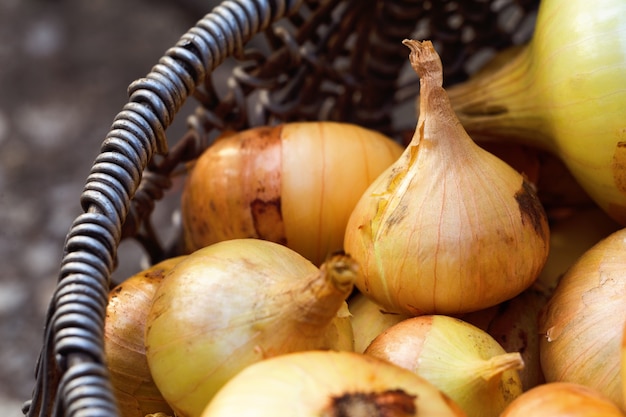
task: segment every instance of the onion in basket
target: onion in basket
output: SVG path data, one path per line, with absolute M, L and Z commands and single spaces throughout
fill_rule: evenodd
M 181 205 L 184 240 L 186 248 L 191 251 L 222 240 L 234 238 L 259 238 L 283 244 L 298 252 L 319 266 L 329 254 L 342 249 L 345 226 L 355 203 L 369 184 L 402 153 L 402 147 L 391 139 L 377 132 L 347 123 L 327 122 L 296 122 L 268 127 L 258 127 L 221 137 L 198 158 L 185 183 Z
M 231 380 L 221 389 L 203 412 L 201 417 L 399 417 L 419 416 L 430 417 L 464 417 L 464 413 L 454 402 L 427 381 L 410 371 L 373 357 L 353 352 L 307 351 L 275 357 L 249 366 Z
M 153 381 L 146 357 L 144 338 L 145 325 L 153 297 L 165 274 L 185 257 L 181 256 L 168 259 L 130 277 L 110 291 L 106 312 L 104 331 L 104 344 L 105 356 L 115 397 L 122 417 L 143 417 L 149 413 L 162 412 L 172 414 L 172 410 L 164 399 Z
M 353 350 L 352 330 L 345 300 L 352 290 L 358 267 L 349 256 L 341 254 L 333 255 L 319 268 L 291 249 L 273 242 L 257 239 L 233 239 L 214 244 L 194 252 L 173 268 L 160 285 L 149 313 L 146 328 L 146 348 L 148 363 L 156 385 L 178 416 L 197 417 L 215 393 L 226 382 L 245 367 L 260 360 L 291 352 L 313 349 Z

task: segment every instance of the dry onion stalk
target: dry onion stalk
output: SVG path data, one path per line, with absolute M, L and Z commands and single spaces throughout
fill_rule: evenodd
M 429 381 L 452 399 L 471 417 L 498 417 L 507 405 L 522 393 L 522 384 L 517 371 L 525 365 L 519 352 L 506 352 L 497 341 L 484 331 L 462 320 L 442 315 L 424 315 L 404 320 L 390 327 L 374 339 L 365 351 L 365 354 L 380 358 L 412 371 Z
M 549 231 L 546 214 L 532 185 L 518 172 L 499 158 L 479 147 L 466 133 L 456 117 L 442 86 L 443 78 L 440 58 L 429 41 L 421 42 L 406 40 L 405 44 L 411 48 L 410 61 L 420 78 L 420 115 L 413 139 L 400 158 L 378 177 L 364 193 L 351 215 L 346 229 L 345 248 L 362 266 L 364 272 L 356 284 L 360 291 L 391 312 L 413 315 L 428 313 L 458 314 L 490 307 L 515 296 L 531 285 L 539 273 L 548 255 Z
M 158 290 L 148 316 L 145 337 L 148 363 L 156 385 L 178 416 L 197 417 L 215 393 L 235 374 L 254 362 L 290 352 L 315 349 L 353 350 L 352 330 L 345 300 L 352 290 L 358 267 L 349 256 L 338 254 L 330 258 L 319 268 L 293 250 L 277 243 L 256 239 L 234 239 L 217 243 L 192 253 L 166 276 Z

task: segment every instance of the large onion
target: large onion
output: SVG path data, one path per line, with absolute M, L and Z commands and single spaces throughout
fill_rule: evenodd
M 626 322 L 626 229 L 621 229 L 605 238 L 585 252 L 560 280 L 540 319 L 539 330 L 543 336 L 540 341 L 540 356 L 542 368 L 547 381 L 561 381 L 579 383 L 593 388 L 609 398 L 616 403 L 623 404 L 622 385 L 620 374 L 620 366 L 622 331 Z
M 410 59 L 415 70 L 420 76 L 420 115 L 413 139 L 400 158 L 378 177 L 364 193 L 351 214 L 346 229 L 345 248 L 362 266 L 364 272 L 356 284 L 360 291 L 391 312 L 413 315 L 429 313 L 454 315 L 486 308 L 516 296 L 532 284 L 541 270 L 548 255 L 549 231 L 546 214 L 532 185 L 516 170 L 499 158 L 479 147 L 463 129 L 450 106 L 443 84 L 443 68 L 439 57 L 431 42 L 404 41 L 411 50 Z
M 352 352 L 308 351 L 275 357 L 249 366 L 233 378 L 221 389 L 203 412 L 202 417 L 394 417 L 422 416 L 431 417 L 465 416 L 458 406 L 444 394 L 424 379 L 409 371 L 373 357 Z
M 298 122 L 269 127 L 258 127 L 220 138 L 201 155 L 187 178 L 182 197 L 182 220 L 186 247 L 190 252 L 221 240 L 236 238 L 260 238 L 283 244 L 298 252 L 318 266 L 330 254 L 343 248 L 343 236 L 348 217 L 360 195 L 371 182 L 401 154 L 403 148 L 391 139 L 377 132 L 347 123 L 327 122 Z
M 213 244 L 190 254 L 167 274 L 157 291 L 147 319 L 145 340 L 147 360 L 156 385 L 179 417 L 196 417 L 222 385 L 249 364 L 271 357 L 291 352 L 313 349 L 353 350 L 352 330 L 345 300 L 352 290 L 358 267 L 347 255 L 336 255 L 328 259 L 319 269 L 296 252 L 280 244 L 258 239 L 234 239 Z

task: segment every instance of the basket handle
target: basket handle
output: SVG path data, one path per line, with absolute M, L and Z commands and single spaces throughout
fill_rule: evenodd
M 123 225 L 145 169 L 155 153 L 165 154 L 168 150 L 165 132 L 186 100 L 204 80 L 207 75 L 227 58 L 241 51 L 246 42 L 276 21 L 297 11 L 304 0 L 225 0 L 206 15 L 181 37 L 174 47 L 168 49 L 148 75 L 130 84 L 128 89 L 129 101 L 115 118 L 89 174 L 80 200 L 83 211 L 74 221 L 66 238 L 57 287 L 48 309 L 45 326 L 43 345 L 36 367 L 36 380 L 32 398 L 24 404 L 23 411 L 26 416 L 119 416 L 104 359 L 104 320 L 110 282 Z

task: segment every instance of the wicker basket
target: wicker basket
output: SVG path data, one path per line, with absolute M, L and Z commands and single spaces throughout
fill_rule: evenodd
M 177 244 L 163 245 L 150 219 L 155 205 L 171 184 L 171 176 L 188 161 L 197 157 L 220 131 L 297 120 L 340 120 L 375 129 L 401 140 L 402 132 L 415 126 L 413 104 L 420 83 L 408 68 L 408 51 L 401 43 L 403 38 L 432 39 L 443 60 L 447 85 L 462 81 L 497 50 L 529 40 L 539 0 L 226 0 L 209 13 L 168 49 L 149 74 L 128 86 L 129 100 L 115 119 L 89 174 L 80 202 L 84 212 L 76 218 L 66 238 L 56 291 L 49 306 L 32 399 L 25 403 L 24 414 L 31 416 L 118 416 L 103 356 L 103 323 L 111 276 L 116 267 L 117 250 L 122 239 L 134 238 L 142 244 L 152 264 L 176 253 Z M 192 96 L 199 102 L 196 111 L 188 117 L 189 131 L 169 148 L 166 131 L 188 97 Z M 214 73 L 227 62 L 232 63 L 226 88 L 214 85 Z

